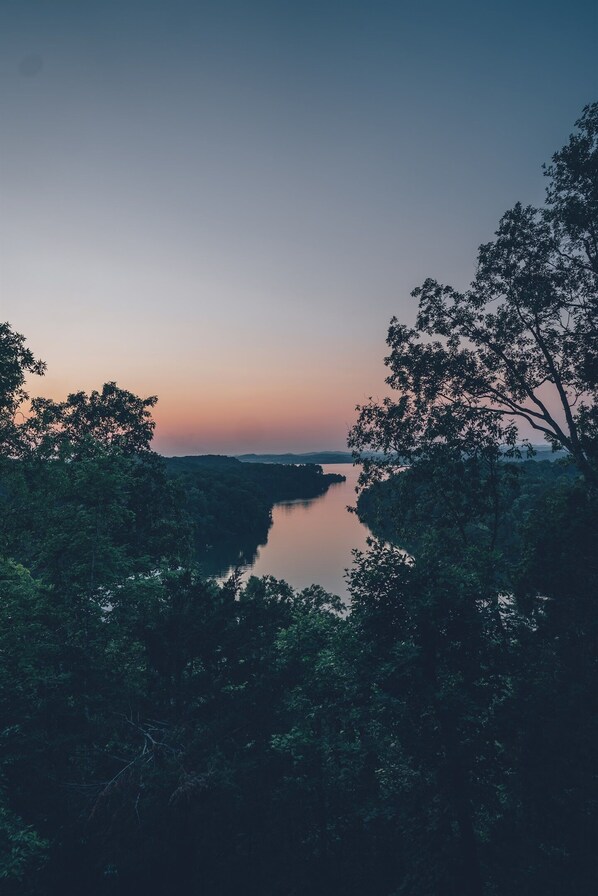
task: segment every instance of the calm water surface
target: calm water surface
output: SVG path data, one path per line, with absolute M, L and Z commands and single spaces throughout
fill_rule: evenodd
M 310 500 L 276 504 L 273 509 L 273 524 L 269 531 L 267 543 L 259 548 L 253 564 L 246 569 L 245 575 L 271 575 L 285 580 L 296 589 L 302 589 L 316 582 L 328 591 L 347 599 L 349 595 L 344 577 L 344 570 L 352 565 L 352 548 L 364 549 L 369 531 L 354 514 L 347 511 L 347 505 L 354 506 L 356 501 L 355 488 L 360 469 L 347 464 L 322 465 L 325 473 L 339 473 L 347 477 L 345 482 L 332 485 L 325 495 Z

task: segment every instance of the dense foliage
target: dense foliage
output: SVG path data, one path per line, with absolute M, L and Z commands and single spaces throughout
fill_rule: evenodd
M 364 611 L 378 631 L 378 644 L 391 632 L 389 666 L 400 675 L 399 704 L 410 709 L 404 731 L 415 723 L 418 744 L 409 756 L 423 757 L 430 723 L 433 736 L 430 803 L 422 828 L 445 851 L 428 868 L 437 877 L 418 890 L 432 893 L 586 893 L 598 885 L 598 870 L 591 845 L 596 835 L 598 787 L 592 756 L 598 744 L 596 718 L 598 547 L 598 397 L 595 365 L 598 342 L 598 103 L 585 108 L 574 135 L 545 171 L 550 181 L 545 209 L 515 207 L 502 218 L 495 241 L 480 247 L 476 278 L 464 294 L 430 280 L 412 293 L 420 305 L 414 329 L 392 319 L 388 334 L 387 383 L 397 396 L 362 406 L 349 440 L 363 468 L 359 511 L 389 545 L 378 545 L 353 574 L 354 614 Z M 531 432 L 542 433 L 554 450 L 565 449 L 569 460 L 558 464 L 507 464 L 522 457 L 517 425 L 523 422 Z M 405 546 L 411 555 L 398 553 L 392 542 Z M 404 749 L 403 729 L 395 741 Z M 399 892 L 419 892 L 414 884 Z
M 544 209 L 516 206 L 502 217 L 493 242 L 480 246 L 475 279 L 465 293 L 429 279 L 411 294 L 419 301 L 415 327 L 410 328 L 393 317 L 388 333 L 387 383 L 399 396 L 363 406 L 349 441 L 366 461 L 366 480 L 379 462 L 363 452 L 382 452 L 413 461 L 429 460 L 440 454 L 494 457 L 503 445 L 513 453 L 518 439 L 518 424 L 543 437 L 556 449 L 567 449 L 588 481 L 598 488 L 598 102 L 586 107 L 567 146 L 553 157 L 553 162 L 545 171 L 550 180 Z
M 591 313 L 589 290 L 579 352 L 569 347 L 566 356 L 585 392 L 573 413 L 580 450 L 568 464 L 505 464 L 501 439 L 512 432 L 465 395 L 464 406 L 430 391 L 431 411 L 417 423 L 410 393 L 379 409 L 369 404 L 353 434 L 353 447 L 364 449 L 371 486 L 359 503 L 381 537 L 358 559 L 350 576 L 351 612 L 316 585 L 298 594 L 282 581 L 232 578 L 222 587 L 202 577 L 195 563 L 197 539 L 231 525 L 237 504 L 245 527 L 266 503 L 323 479 L 316 470 L 289 473 L 213 460 L 164 462 L 150 451 L 153 398 L 141 399 L 109 382 L 100 392 L 76 393 L 60 403 L 37 399 L 27 420 L 19 416 L 26 375 L 44 371 L 7 323 L 0 328 L 0 881 L 7 896 L 164 896 L 171 893 L 352 896 L 557 896 L 592 893 L 596 890 L 598 695 L 598 498 L 594 484 L 595 457 Z M 591 106 L 569 148 L 555 157 L 548 215 L 541 220 L 552 236 L 559 235 L 583 287 L 592 272 L 592 253 L 582 271 L 579 266 L 593 201 L 567 192 L 571 160 L 594 158 L 596 108 Z M 472 349 L 454 343 L 437 351 L 453 389 L 457 367 Z M 476 381 L 497 382 L 483 351 L 466 362 Z M 392 477 L 398 454 L 409 452 L 410 468 Z M 406 389 L 393 354 L 393 386 Z M 419 348 L 411 357 L 421 373 Z

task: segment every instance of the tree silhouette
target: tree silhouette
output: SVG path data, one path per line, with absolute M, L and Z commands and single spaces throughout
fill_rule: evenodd
M 524 423 L 558 449 L 567 449 L 588 481 L 597 485 L 598 481 L 598 105 L 586 106 L 573 136 L 544 171 L 550 179 L 546 206 L 540 210 L 518 204 L 502 217 L 494 241 L 480 247 L 476 277 L 464 293 L 429 279 L 412 293 L 420 305 L 414 329 L 392 319 L 388 333 L 387 382 L 400 398 L 362 406 L 349 443 L 357 451 L 374 450 L 412 461 L 428 457 L 443 448 L 469 456 L 499 454 L 502 445 L 513 451 L 519 438 L 518 425 Z M 376 460 L 365 465 L 375 470 Z

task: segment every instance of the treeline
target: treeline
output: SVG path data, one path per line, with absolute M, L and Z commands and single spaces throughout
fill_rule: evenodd
M 299 499 L 307 500 L 324 494 L 331 484 L 344 481 L 344 476 L 331 473 L 324 473 L 321 466 L 316 464 L 244 463 L 232 457 L 218 455 L 200 455 L 194 456 L 164 458 L 166 470 L 173 476 L 186 483 L 197 482 L 205 484 L 210 476 L 214 478 L 240 484 L 251 488 L 271 506 L 277 502 Z
M 351 613 L 316 586 L 297 595 L 283 582 L 265 579 L 216 587 L 197 574 L 186 492 L 148 448 L 151 425 L 147 404 L 109 383 L 100 393 L 76 393 L 60 404 L 39 400 L 26 423 L 12 423 L 9 410 L 17 388 L 4 386 L 0 587 L 0 699 L 1 735 L 0 872 L 6 894 L 164 894 L 172 892 L 283 894 L 514 894 L 591 892 L 596 876 L 595 844 L 598 794 L 594 747 L 598 741 L 596 494 L 578 472 L 550 464 L 508 465 L 490 458 L 418 463 L 372 492 L 395 533 L 408 532 L 415 562 L 398 548 L 375 542 L 351 572 Z M 9 327 L 0 332 L 3 357 L 25 367 Z M 492 534 L 516 529 L 508 545 Z
M 553 461 L 528 459 L 516 464 L 505 463 L 497 467 L 496 473 L 498 505 L 487 502 L 485 508 L 478 502 L 478 514 L 473 518 L 467 513 L 460 522 L 455 506 L 447 515 L 447 507 L 438 504 L 437 486 L 444 478 L 442 467 L 422 471 L 421 467 L 407 477 L 399 473 L 373 481 L 358 496 L 356 509 L 360 519 L 380 541 L 402 546 L 405 550 L 417 549 L 418 533 L 426 526 L 430 525 L 435 505 L 440 518 L 435 521 L 437 526 L 443 517 L 445 522 L 461 530 L 471 542 L 483 547 L 499 550 L 503 557 L 515 563 L 522 553 L 529 521 L 536 513 L 538 501 L 549 491 L 568 487 L 580 477 L 579 471 L 568 458 Z M 494 482 L 488 482 L 488 489 L 494 488 Z M 446 478 L 451 474 L 447 468 Z
M 598 405 L 596 201 L 598 193 L 598 104 L 585 109 L 576 133 L 547 170 L 551 181 L 545 210 L 514 208 L 501 222 L 495 242 L 481 247 L 476 278 L 465 295 L 428 280 L 416 294 L 420 308 L 414 329 L 393 321 L 389 330 L 388 385 L 397 397 L 361 407 L 349 443 L 363 464 L 362 483 L 379 532 L 402 546 L 374 540 L 350 572 L 351 611 L 316 586 L 299 593 L 271 578 L 215 585 L 201 576 L 185 490 L 151 451 L 153 398 L 141 399 L 109 383 L 99 392 L 71 394 L 63 403 L 37 398 L 23 419 L 25 375 L 44 373 L 20 335 L 0 324 L 0 879 L 7 896 L 164 896 L 171 893 L 372 896 L 574 896 L 596 892 L 598 820 L 598 558 Z M 570 467 L 506 464 L 503 456 L 520 454 L 516 417 L 568 452 Z M 407 459 L 409 468 L 398 474 L 393 456 Z
M 58 432 L 53 458 L 32 454 L 4 463 L 0 622 L 2 774 L 0 834 L 4 891 L 9 894 L 164 894 L 172 892 L 283 894 L 553 894 L 591 892 L 596 872 L 594 849 L 598 795 L 594 754 L 597 733 L 596 502 L 579 475 L 542 480 L 518 534 L 520 548 L 507 559 L 474 534 L 483 529 L 474 496 L 488 491 L 482 468 L 466 463 L 455 477 L 470 522 L 464 547 L 451 520 L 430 513 L 432 488 L 413 539 L 415 565 L 397 549 L 375 543 L 351 575 L 352 613 L 316 586 L 298 595 L 282 582 L 252 579 L 244 589 L 233 579 L 222 589 L 201 579 L 192 566 L 188 523 L 177 507 L 177 491 L 156 456 L 85 439 L 85 450 Z M 421 503 L 423 473 L 409 469 L 386 512 L 399 520 Z M 510 469 L 499 473 L 505 509 L 520 492 Z M 507 578 L 512 589 L 501 603 Z

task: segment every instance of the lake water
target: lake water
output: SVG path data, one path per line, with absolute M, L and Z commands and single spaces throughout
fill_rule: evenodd
M 322 466 L 325 473 L 339 473 L 347 478 L 345 482 L 331 485 L 326 494 L 310 500 L 279 503 L 272 508 L 273 523 L 269 531 L 267 543 L 259 547 L 254 561 L 246 569 L 243 577 L 269 575 L 283 579 L 296 589 L 302 589 L 314 583 L 321 585 L 324 589 L 345 599 L 349 597 L 343 572 L 352 564 L 352 549 L 364 549 L 369 532 L 356 515 L 347 510 L 348 505 L 354 506 L 356 501 L 355 488 L 360 469 L 347 464 L 331 464 Z

